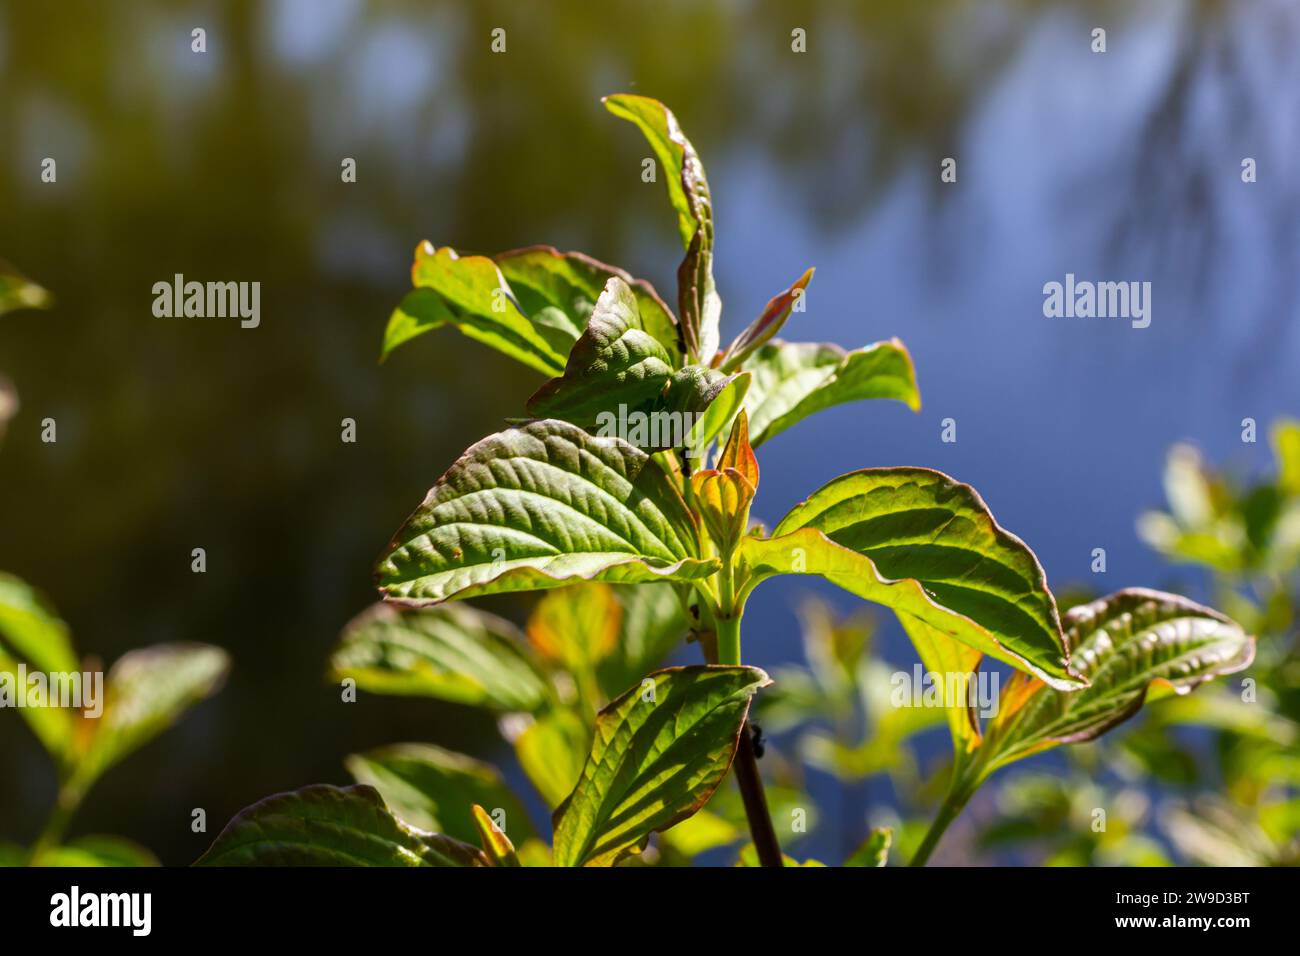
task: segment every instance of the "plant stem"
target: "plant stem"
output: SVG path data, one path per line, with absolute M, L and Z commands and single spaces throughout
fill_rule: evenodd
M 924 866 L 948 827 L 960 813 L 971 795 L 971 791 L 954 787 L 945 798 L 936 816 L 908 866 L 917 867 Z
M 784 865 L 784 860 L 771 818 L 759 773 L 748 720 L 741 728 L 739 743 L 733 764 L 745 809 L 752 840 L 762 867 L 780 867 Z
M 762 867 L 780 867 L 785 864 L 770 814 L 760 776 L 748 718 L 741 729 L 733 766 L 745 809 L 752 840 Z M 735 604 L 734 583 L 731 557 L 728 553 L 719 574 L 719 593 L 721 608 L 715 616 L 716 650 L 715 664 L 741 665 L 740 611 Z

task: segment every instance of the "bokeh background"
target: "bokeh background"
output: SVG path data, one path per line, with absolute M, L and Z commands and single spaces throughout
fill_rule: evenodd
M 384 322 L 407 288 L 410 254 L 420 239 L 486 253 L 543 241 L 622 265 L 672 298 L 680 250 L 662 186 L 640 181 L 641 139 L 598 105 L 604 92 L 637 91 L 668 102 L 702 154 L 713 186 L 725 342 L 809 264 L 818 274 L 787 336 L 856 346 L 897 334 L 915 357 L 924 410 L 877 402 L 828 410 L 767 446 L 756 513 L 769 519 L 837 473 L 871 464 L 935 466 L 977 486 L 1000 521 L 1035 547 L 1054 586 L 1174 586 L 1203 597 L 1203 580 L 1170 567 L 1137 539 L 1135 515 L 1159 503 L 1165 449 L 1184 438 L 1247 474 L 1267 465 L 1264 425 L 1300 407 L 1300 326 L 1295 321 L 1300 192 L 1300 8 L 1283 0 L 908 2 L 419 2 L 340 0 L 0 3 L 0 253 L 56 295 L 56 308 L 0 322 L 0 362 L 22 399 L 0 455 L 0 567 L 41 587 L 68 620 L 80 649 L 109 662 L 129 648 L 171 639 L 213 642 L 231 651 L 235 665 L 226 689 L 98 784 L 72 832 L 118 832 L 152 847 L 167 864 L 191 862 L 233 812 L 272 791 L 345 779 L 343 754 L 398 740 L 422 740 L 513 761 L 487 717 L 426 701 L 373 697 L 345 706 L 322 673 L 340 626 L 372 600 L 369 567 L 393 531 L 460 450 L 519 411 L 539 378 L 448 330 L 423 337 L 377 364 Z M 54 775 L 22 722 L 0 713 L 0 838 L 31 841 L 55 792 Z M 243 331 L 234 320 L 155 319 L 150 286 L 173 277 L 262 282 L 262 327 Z M 1043 318 L 1042 285 L 1065 277 L 1153 282 L 1153 323 Z M 836 858 L 895 797 L 887 779 L 845 789 L 813 773 L 807 784 L 824 812 L 805 852 Z M 785 580 L 759 589 L 747 619 L 746 658 L 765 668 L 802 658 L 793 606 L 813 585 Z M 896 625 L 881 618 L 885 656 L 909 669 L 915 657 Z M 190 833 L 192 807 L 208 810 L 209 835 Z M 958 158 L 958 183 L 939 183 L 942 158 Z M 1244 417 L 1260 422 L 1261 444 L 1241 443 Z M 1095 547 L 1109 554 L 1104 581 L 1088 570 Z M 58 444 L 41 444 L 39 421 L 57 419 Z M 207 548 L 208 573 L 190 573 L 190 550 Z M 1108 53 L 1090 52 L 1092 27 L 1108 29 Z M 341 418 L 357 419 L 357 444 L 339 442 Z M 58 183 L 40 182 L 40 161 L 57 157 Z M 357 159 L 358 182 L 339 182 L 342 158 Z M 807 29 L 808 53 L 790 52 L 792 28 Z M 492 28 L 507 29 L 507 53 L 490 53 Z M 207 54 L 190 52 L 193 27 L 207 29 Z M 957 419 L 957 443 L 940 442 L 940 421 Z M 1258 161 L 1258 183 L 1241 182 L 1242 158 Z M 495 605 L 518 618 L 529 606 L 522 598 Z M 927 755 L 947 751 L 940 729 Z

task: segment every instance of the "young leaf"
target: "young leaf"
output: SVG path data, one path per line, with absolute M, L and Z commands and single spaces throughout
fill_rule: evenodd
M 178 643 L 157 645 L 127 652 L 113 665 L 105 679 L 103 712 L 77 759 L 76 779 L 83 788 L 105 771 L 176 723 L 187 709 L 216 693 L 224 682 L 230 666 L 229 656 L 222 649 L 207 645 Z
M 522 634 L 512 623 L 467 605 L 452 605 L 413 610 L 380 603 L 363 612 L 345 627 L 340 642 L 331 659 L 331 680 L 353 678 L 359 688 L 383 694 L 425 696 L 503 712 L 534 712 L 544 706 L 551 694 L 547 680 L 526 650 Z
M 252 805 L 233 818 L 195 865 L 205 866 L 421 866 L 444 867 L 486 866 L 490 864 L 481 850 L 451 838 L 410 827 L 391 815 L 377 791 L 367 786 L 335 787 L 327 785 L 312 785 L 296 791 L 274 795 Z
M 472 808 L 472 817 L 478 831 L 483 852 L 493 866 L 517 868 L 521 865 L 512 842 L 503 829 L 499 829 L 493 819 L 482 806 L 475 804 Z
M 1055 602 L 1036 557 L 1022 541 L 999 527 L 975 490 L 929 468 L 864 469 L 833 480 L 796 507 L 779 523 L 770 539 L 746 538 L 740 552 L 754 583 L 776 573 L 816 573 L 859 596 L 916 617 L 974 649 L 1037 675 L 1060 689 L 1076 689 L 1085 683 L 1071 671 Z
M 695 472 L 690 478 L 692 502 L 719 551 L 729 553 L 747 530 L 751 502 L 757 490 L 759 475 L 757 462 L 749 443 L 746 414 L 742 411 L 734 422 L 728 441 L 719 457 L 716 467 Z
M 553 376 L 562 372 L 567 344 L 573 340 L 567 331 L 548 316 L 532 317 L 525 314 L 496 264 L 485 256 L 460 256 L 451 248 L 436 249 L 426 241 L 417 248 L 412 269 L 412 281 L 417 290 L 427 289 L 440 299 L 441 309 L 427 296 L 408 295 L 391 317 L 386 331 L 383 356 L 418 333 L 450 323 L 468 337 L 482 343 L 542 373 Z
M 1065 616 L 1066 638 L 1074 649 L 1073 663 L 1091 684 L 1083 690 L 1065 695 L 1018 674 L 1003 690 L 997 715 L 988 726 L 979 753 L 986 774 L 999 767 L 1057 745 L 1091 740 L 1137 713 L 1153 685 L 1177 694 L 1186 694 L 1206 680 L 1247 668 L 1254 658 L 1255 641 L 1226 616 L 1176 595 L 1136 588 L 1124 590 L 1094 602 L 1072 608 Z
M 754 380 L 745 403 L 755 447 L 816 412 L 835 405 L 866 399 L 895 399 L 903 402 L 915 412 L 921 407 L 911 358 L 902 343 L 894 339 L 848 352 L 833 344 L 791 343 L 776 340 L 762 347 L 745 362 L 743 367 L 753 373 Z
M 471 813 L 474 803 L 504 813 L 504 828 L 521 842 L 536 835 L 524 809 L 511 793 L 496 768 L 473 758 L 428 744 L 411 743 L 391 745 L 348 757 L 344 764 L 357 783 L 374 787 L 394 814 L 406 823 L 423 830 L 439 832 L 466 842 L 477 840 L 480 832 Z
M 809 268 L 795 283 L 769 301 L 757 319 L 729 345 L 718 364 L 723 371 L 729 371 L 741 367 L 751 354 L 777 334 L 786 322 L 795 304 L 803 294 L 813 275 L 815 269 Z
M 713 217 L 710 193 L 702 164 L 694 148 L 685 136 L 672 112 L 660 102 L 643 96 L 620 94 L 603 98 L 606 108 L 614 115 L 634 123 L 643 133 L 659 161 L 673 207 L 677 214 L 679 232 L 686 255 L 678 272 L 679 293 L 678 310 L 685 353 L 691 361 L 709 364 L 718 350 L 721 301 L 716 291 L 712 271 Z
M 601 412 L 623 405 L 635 410 L 662 393 L 673 372 L 673 359 L 665 346 L 646 331 L 631 289 L 623 280 L 612 277 L 598 300 L 588 323 L 569 356 L 563 376 L 547 381 L 527 402 L 529 415 L 544 418 L 559 418 L 590 428 Z
M 598 299 L 611 279 L 618 278 L 629 287 L 635 299 L 641 322 L 646 332 L 669 351 L 674 369 L 681 366 L 682 357 L 676 318 L 651 285 L 647 281 L 635 279 L 622 270 L 576 252 L 562 253 L 550 246 L 534 246 L 498 254 L 494 259 L 525 312 L 534 318 L 549 309 L 554 318 L 550 326 L 567 328 L 572 341 L 576 341 L 586 327 Z
M 555 863 L 560 866 L 611 865 L 627 855 L 639 852 L 652 832 L 664 830 L 703 807 L 729 769 L 753 693 L 770 682 L 764 672 L 756 668 L 708 665 L 665 669 L 648 676 L 645 686 L 634 687 L 603 710 L 597 720 L 593 748 L 575 789 L 555 814 Z
M 889 852 L 892 842 L 892 829 L 878 827 L 872 829 L 866 840 L 845 862 L 845 867 L 883 867 L 887 865 Z
M 701 558 L 695 521 L 669 477 L 646 453 L 617 438 L 598 438 L 569 423 L 546 419 L 492 435 L 470 448 L 442 477 L 395 537 L 376 568 L 376 583 L 386 598 L 417 606 L 486 593 L 552 588 L 584 579 L 631 583 L 668 579 L 687 580 L 710 574 L 718 562 Z

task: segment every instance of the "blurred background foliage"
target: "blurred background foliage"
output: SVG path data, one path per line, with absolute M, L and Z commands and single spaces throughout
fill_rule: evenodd
M 1300 144 L 1299 10 L 1283 0 L 822 2 L 608 3 L 427 2 L 328 0 L 0 3 L 0 254 L 55 295 L 55 307 L 0 322 L 0 363 L 22 401 L 0 455 L 0 566 L 49 594 L 88 652 L 110 661 L 134 646 L 181 640 L 218 644 L 233 658 L 227 687 L 99 785 L 74 831 L 123 833 L 174 864 L 192 861 L 212 837 L 190 832 L 190 809 L 203 806 L 213 827 L 258 797 L 313 781 L 347 781 L 339 756 L 409 739 L 486 755 L 517 782 L 522 774 L 489 713 L 408 698 L 343 704 L 322 673 L 341 625 L 372 601 L 369 566 L 405 513 L 463 448 L 519 410 L 540 379 L 450 333 L 431 336 L 376 365 L 385 318 L 407 288 L 410 252 L 421 238 L 485 253 L 541 241 L 584 251 L 671 290 L 678 253 L 659 185 L 640 182 L 641 143 L 598 108 L 599 95 L 623 89 L 659 97 L 676 111 L 708 165 L 717 211 L 717 271 L 727 339 L 809 264 L 818 268 L 796 336 L 857 345 L 896 333 L 913 351 L 925 410 L 838 408 L 768 447 L 756 515 L 770 519 L 831 476 L 863 465 L 928 464 L 975 484 L 1003 523 L 1037 549 L 1054 586 L 1083 582 L 1089 592 L 1092 549 L 1107 548 L 1109 577 L 1220 601 L 1261 633 L 1257 705 L 1243 711 L 1236 681 L 1163 704 L 1124 736 L 1042 759 L 991 787 L 953 829 L 937 860 L 1294 859 L 1295 581 L 1281 479 L 1263 442 L 1267 422 L 1300 409 L 1300 326 L 1294 319 L 1299 190 L 1288 167 Z M 797 617 L 806 586 L 790 582 L 758 595 L 747 619 L 746 659 L 785 675 L 792 694 L 829 685 L 817 727 L 792 726 L 774 703 L 765 774 L 783 760 L 820 813 L 794 854 L 840 860 L 877 823 L 898 821 L 903 849 L 947 749 L 942 733 L 872 703 L 881 668 L 910 668 L 915 657 L 893 621 L 841 623 L 848 598 Z M 21 721 L 0 721 L 0 838 L 34 840 L 57 782 Z M 1041 286 L 1065 275 L 1154 282 L 1153 326 L 1043 319 Z M 262 281 L 262 325 L 153 318 L 151 285 L 178 273 L 197 280 Z M 1189 438 L 1215 466 L 1199 506 L 1171 493 L 1168 514 L 1133 531 L 1133 514 L 1160 502 L 1164 451 Z M 1093 805 L 1111 807 L 1105 841 L 1079 825 Z M 522 623 L 532 605 L 521 597 L 489 607 Z M 940 159 L 959 158 L 959 183 L 939 184 Z M 827 666 L 810 648 L 828 641 L 848 658 Z M 1261 443 L 1241 443 L 1242 418 L 1260 422 Z M 1090 30 L 1108 28 L 1108 53 L 1090 53 Z M 808 30 L 808 54 L 789 52 L 793 27 Z M 207 574 L 190 573 L 190 550 L 207 548 Z M 958 443 L 938 441 L 945 416 L 958 419 Z M 42 418 L 58 420 L 58 444 L 40 442 Z M 342 418 L 357 419 L 358 443 L 339 442 Z M 357 159 L 358 182 L 340 183 L 342 157 Z M 1257 159 L 1259 182 L 1241 183 L 1242 157 Z M 490 30 L 507 29 L 507 53 L 490 53 Z M 58 159 L 58 183 L 40 182 L 44 157 Z M 207 29 L 208 53 L 190 52 L 193 27 Z M 875 725 L 908 748 L 877 747 Z M 1070 784 L 1082 772 L 1102 796 Z

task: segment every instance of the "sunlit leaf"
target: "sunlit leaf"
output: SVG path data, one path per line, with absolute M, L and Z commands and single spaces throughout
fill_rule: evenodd
M 1300 498 L 1300 421 L 1289 419 L 1283 419 L 1274 423 L 1271 432 L 1274 451 L 1277 462 L 1279 486 L 1285 494 Z
M 1000 528 L 975 490 L 934 470 L 907 467 L 863 470 L 836 478 L 793 509 L 777 526 L 770 539 L 746 538 L 739 549 L 753 583 L 775 574 L 802 573 L 819 575 L 861 597 L 918 618 L 967 646 L 1037 675 L 1061 689 L 1076 689 L 1084 684 L 1070 669 L 1055 603 L 1036 557 L 1020 539 Z
M 959 756 L 969 752 L 979 743 L 980 733 L 972 718 L 968 707 L 972 682 L 976 677 L 982 655 L 978 650 L 956 640 L 917 617 L 901 612 L 898 617 L 915 648 L 925 668 L 939 685 L 953 690 L 954 698 L 945 700 L 945 716 L 955 751 Z
M 492 435 L 470 448 L 435 485 L 422 504 L 399 531 L 377 568 L 377 583 L 386 597 L 417 605 L 488 593 L 552 588 L 586 579 L 626 583 L 671 579 L 687 580 L 709 574 L 718 562 L 700 557 L 698 531 L 683 499 L 665 472 L 644 452 L 617 438 L 597 438 L 566 422 L 545 419 Z
M 730 765 L 753 693 L 769 682 L 765 673 L 752 667 L 698 666 L 664 669 L 649 676 L 645 687 L 635 687 L 609 705 L 598 717 L 593 748 L 573 793 L 555 813 L 555 863 L 560 866 L 611 865 L 628 854 L 639 852 L 650 833 L 668 828 L 703 806 L 725 775 Z
M 679 232 L 686 256 L 678 272 L 679 295 L 678 312 L 684 346 L 689 358 L 708 364 L 718 350 L 721 301 L 716 291 L 712 272 L 713 216 L 710 192 L 702 164 L 693 146 L 685 136 L 672 112 L 660 102 L 643 96 L 621 94 L 605 97 L 603 101 L 611 113 L 635 124 L 647 139 L 658 160 L 672 206 L 677 214 Z
M 448 247 L 437 249 L 427 242 L 417 247 L 411 277 L 417 293 L 409 294 L 390 317 L 381 358 L 387 356 L 394 348 L 422 333 L 449 323 L 462 333 L 546 375 L 560 374 L 572 335 L 564 324 L 557 328 L 551 315 L 532 317 L 525 314 L 494 261 L 484 256 L 461 256 Z
M 391 814 L 377 791 L 367 786 L 335 787 L 327 785 L 313 785 L 292 792 L 273 795 L 249 807 L 230 821 L 196 865 L 217 866 L 334 866 L 457 867 L 490 865 L 481 850 L 456 840 L 408 826 Z
M 563 375 L 546 382 L 527 402 L 529 415 L 542 418 L 560 418 L 585 427 L 593 426 L 601 412 L 619 409 L 620 405 L 632 411 L 653 402 L 664 390 L 674 370 L 674 361 L 667 347 L 646 330 L 631 288 L 619 278 L 612 278 L 599 299 L 587 325 L 569 355 Z
M 774 341 L 760 348 L 742 366 L 755 377 L 744 405 L 749 413 L 752 442 L 756 447 L 814 413 L 835 405 L 867 399 L 896 399 L 915 411 L 921 407 L 911 358 L 902 343 L 895 339 L 847 352 L 836 345 Z
M 349 756 L 346 761 L 347 770 L 358 783 L 374 787 L 394 814 L 407 823 L 422 830 L 442 833 L 465 842 L 478 840 L 479 829 L 473 818 L 472 807 L 479 804 L 496 814 L 504 830 L 521 842 L 536 835 L 525 811 L 507 787 L 498 770 L 490 764 L 429 744 L 410 743 L 392 745 Z
M 681 349 L 676 320 L 671 311 L 647 281 L 635 279 L 622 270 L 575 252 L 562 253 L 550 246 L 534 246 L 498 254 L 494 259 L 524 311 L 531 316 L 550 315 L 549 326 L 566 328 L 572 341 L 576 341 L 586 327 L 598 299 L 611 279 L 616 277 L 628 285 L 635 299 L 642 324 L 646 332 L 664 346 L 671 355 L 673 368 L 681 366 Z
M 536 711 L 549 700 L 549 684 L 526 649 L 522 633 L 510 622 L 467 605 L 451 604 L 432 608 L 404 609 L 380 602 L 347 624 L 331 660 L 332 679 L 353 678 L 361 689 L 386 694 L 425 696 L 500 711 Z
M 719 361 L 719 367 L 725 371 L 741 367 L 751 354 L 775 336 L 783 326 L 811 280 L 814 270 L 810 268 L 787 289 L 771 299 L 755 321 L 731 343 Z

